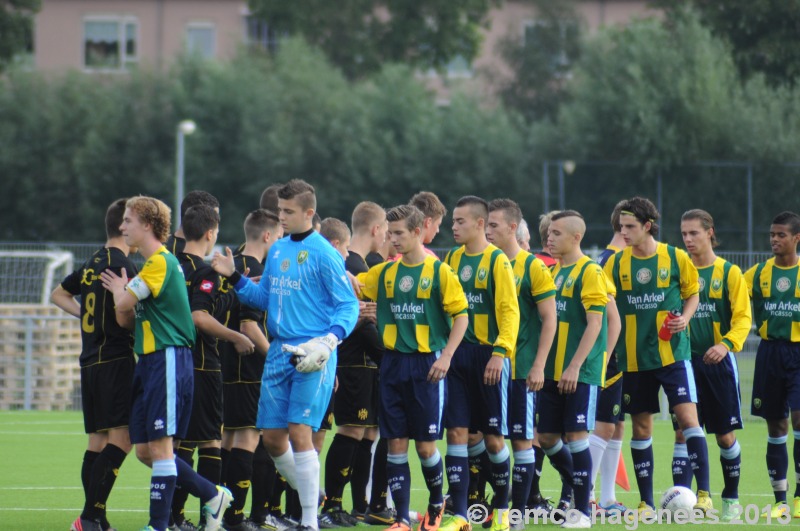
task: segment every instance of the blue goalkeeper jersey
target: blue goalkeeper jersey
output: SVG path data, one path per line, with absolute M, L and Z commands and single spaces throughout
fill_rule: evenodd
M 315 231 L 298 242 L 289 237 L 278 240 L 269 251 L 263 275 L 258 285 L 245 279 L 235 286 L 241 304 L 268 311 L 267 329 L 271 337 L 286 341 L 319 337 L 331 332 L 347 337 L 354 328 L 359 314 L 359 304 L 345 272 L 344 260 L 329 242 Z

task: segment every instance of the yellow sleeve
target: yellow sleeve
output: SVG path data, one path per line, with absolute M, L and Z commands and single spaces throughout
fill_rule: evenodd
M 748 270 L 744 275 L 744 280 L 745 280 L 749 296 L 752 298 L 754 277 L 758 266 L 758 263 Z
M 722 342 L 725 343 L 731 352 L 740 352 L 750 332 L 752 324 L 752 317 L 750 299 L 747 282 L 739 267 L 733 264 L 728 273 L 728 290 L 732 313 L 730 331 L 723 337 Z
M 441 263 L 439 270 L 440 291 L 442 299 L 442 304 L 445 311 L 454 318 L 459 315 L 467 315 L 468 311 L 468 303 L 462 286 L 456 275 L 450 266 L 445 263 Z
M 506 255 L 501 253 L 495 260 L 493 271 L 493 277 L 495 289 L 495 315 L 498 326 L 498 336 L 494 344 L 493 353 L 503 354 L 511 356 L 517 343 L 520 315 L 515 279 L 513 273 L 513 269 Z
M 552 273 L 543 261 L 538 258 L 534 258 L 530 265 L 529 272 L 531 280 L 531 294 L 534 300 L 537 304 L 552 297 L 555 297 L 556 288 L 553 280 Z
M 699 293 L 699 273 L 686 252 L 680 249 L 676 249 L 676 256 L 678 263 L 680 274 L 681 298 L 684 300 L 694 295 Z
M 583 273 L 582 278 L 581 300 L 586 312 L 599 313 L 603 313 L 606 305 L 608 302 L 607 279 L 604 271 L 600 268 L 599 264 L 591 263 L 586 266 Z
M 161 254 L 153 254 L 146 262 L 137 276 L 146 284 L 153 297 L 158 297 L 165 283 L 167 271 L 167 265 L 165 257 Z
M 616 289 L 616 284 L 613 275 L 613 269 L 616 259 L 616 253 L 615 255 L 610 256 L 603 267 L 603 270 L 606 276 L 609 280 L 609 284 L 613 285 Z
M 363 285 L 360 297 L 362 299 L 368 299 L 377 302 L 380 275 L 381 271 L 392 262 L 383 262 L 385 263 L 378 264 L 369 269 L 369 271 L 363 273 L 359 273 L 356 278 L 359 283 Z
M 616 298 L 617 292 L 616 287 L 612 280 L 609 277 L 604 270 L 604 277 L 606 284 L 606 288 L 608 296 L 611 297 Z

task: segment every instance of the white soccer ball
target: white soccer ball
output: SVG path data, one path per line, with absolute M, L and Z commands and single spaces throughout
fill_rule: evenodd
M 695 494 L 691 489 L 681 486 L 672 486 L 665 491 L 662 496 L 660 502 L 660 508 L 672 512 L 682 508 L 690 513 L 697 502 L 697 498 Z

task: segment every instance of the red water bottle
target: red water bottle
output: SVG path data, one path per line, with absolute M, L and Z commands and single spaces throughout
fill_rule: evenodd
M 670 322 L 680 316 L 680 312 L 669 311 L 660 329 L 658 334 L 660 339 L 664 341 L 669 341 L 672 337 L 672 333 L 668 326 Z

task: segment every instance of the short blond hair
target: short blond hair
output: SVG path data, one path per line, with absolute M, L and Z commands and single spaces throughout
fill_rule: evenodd
M 126 204 L 126 208 L 134 212 L 142 223 L 151 226 L 153 234 L 159 241 L 164 242 L 168 239 L 171 231 L 171 221 L 170 223 L 171 212 L 170 208 L 164 203 L 156 198 L 140 195 L 129 199 Z
M 351 225 L 353 233 L 359 233 L 368 231 L 374 226 L 383 222 L 386 218 L 386 213 L 384 209 L 376 203 L 369 201 L 363 201 L 357 205 L 353 211 L 351 221 Z

